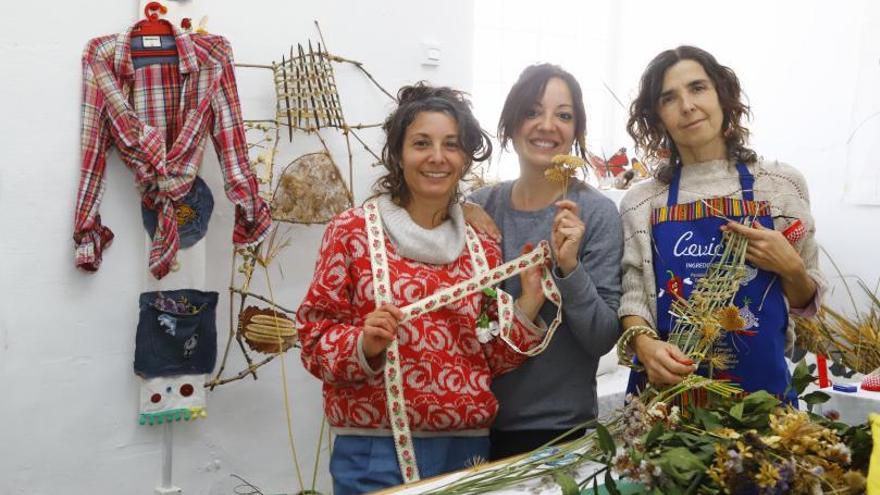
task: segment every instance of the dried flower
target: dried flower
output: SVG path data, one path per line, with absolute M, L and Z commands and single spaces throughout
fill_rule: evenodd
M 729 305 L 718 310 L 715 315 L 721 327 L 727 331 L 735 331 L 743 329 L 745 325 L 745 320 L 740 315 L 739 308 L 733 305 Z
M 775 487 L 780 479 L 780 475 L 778 469 L 769 462 L 765 461 L 761 461 L 759 471 L 756 477 L 756 481 L 759 487 L 768 488 Z
M 551 160 L 552 166 L 545 170 L 544 174 L 547 179 L 553 182 L 561 184 L 563 197 L 567 192 L 569 180 L 575 175 L 577 169 L 585 166 L 585 161 L 578 157 L 571 155 L 556 155 Z

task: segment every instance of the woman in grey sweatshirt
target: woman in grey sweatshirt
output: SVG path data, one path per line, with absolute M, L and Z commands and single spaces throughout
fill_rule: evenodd
M 502 248 L 505 261 L 518 256 L 527 244 L 535 245 L 541 240 L 549 240 L 555 255 L 554 277 L 563 297 L 563 321 L 547 349 L 517 369 L 493 381 L 492 389 L 501 404 L 490 436 L 492 460 L 502 458 L 531 450 L 561 435 L 573 427 L 597 416 L 596 373 L 600 357 L 612 349 L 619 335 L 617 312 L 621 295 L 622 227 L 615 203 L 582 181 L 571 180 L 563 199 L 560 185 L 544 176 L 555 155 L 576 153 L 584 157 L 586 117 L 580 86 L 571 74 L 554 65 L 540 64 L 526 68 L 508 94 L 499 122 L 498 135 L 503 148 L 511 141 L 520 163 L 520 175 L 518 179 L 478 190 L 469 197 L 488 213 L 502 233 Z M 519 280 L 509 279 L 502 287 L 515 297 L 521 290 Z M 549 322 L 555 314 L 555 307 L 547 301 L 539 314 Z

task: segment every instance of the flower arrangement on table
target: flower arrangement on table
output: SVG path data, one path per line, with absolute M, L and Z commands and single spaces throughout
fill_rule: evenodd
M 507 488 L 535 478 L 558 485 L 564 494 L 597 493 L 603 480 L 605 492 L 617 495 L 628 481 L 627 493 L 676 494 L 767 494 L 864 493 L 873 442 L 868 424 L 851 426 L 782 404 L 776 397 L 765 392 L 746 394 L 734 384 L 711 378 L 712 371 L 730 366 L 735 355 L 719 344 L 726 332 L 739 332 L 745 327 L 741 311 L 733 305 L 733 299 L 745 274 L 746 239 L 729 231 L 724 233 L 724 249 L 697 284 L 688 299 L 681 297 L 670 307 L 677 319 L 669 337 L 689 358 L 708 367 L 709 378 L 693 374 L 677 385 L 663 389 L 647 388 L 639 397 L 630 397 L 627 405 L 603 424 L 593 421 L 575 427 L 591 429 L 584 437 L 552 449 L 548 446 L 487 468 L 473 467 L 473 474 L 425 493 L 474 494 Z M 814 378 L 802 361 L 793 374 L 792 387 L 810 407 L 829 398 L 821 391 L 802 395 Z M 572 168 L 560 158 L 557 172 L 561 181 Z M 578 480 L 578 469 L 592 462 L 596 467 Z

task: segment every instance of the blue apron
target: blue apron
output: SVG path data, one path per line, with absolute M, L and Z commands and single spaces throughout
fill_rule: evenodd
M 715 198 L 683 204 L 677 204 L 681 167 L 677 169 L 669 188 L 667 206 L 652 210 L 653 265 L 656 285 L 657 329 L 661 339 L 666 340 L 675 322 L 669 310 L 676 294 L 688 298 L 698 278 L 705 275 L 708 266 L 722 251 L 720 227 L 728 222 L 724 217 L 741 222 L 753 219 L 769 229 L 774 229 L 768 201 L 754 201 L 753 189 L 754 177 L 743 163 L 737 163 L 743 198 Z M 733 301 L 746 325 L 739 332 L 726 332 L 721 344 L 733 355 L 735 363 L 729 369 L 712 373 L 714 378 L 728 379 L 739 384 L 747 392 L 765 390 L 783 399 L 790 382 L 790 375 L 784 355 L 788 322 L 788 313 L 781 286 L 774 273 L 758 269 L 746 262 L 747 273 Z M 646 386 L 646 374 L 633 371 L 630 376 L 627 392 L 636 394 Z M 701 368 L 698 373 L 706 375 L 708 370 Z M 788 401 L 797 398 L 789 393 Z

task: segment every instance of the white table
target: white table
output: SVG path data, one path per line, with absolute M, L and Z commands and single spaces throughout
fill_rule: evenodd
M 852 425 L 866 423 L 869 413 L 880 413 L 880 392 L 875 392 L 863 390 L 859 387 L 858 391 L 854 393 L 840 392 L 829 387 L 820 390 L 832 396 L 827 403 L 817 405 L 814 410 L 819 414 L 823 414 L 831 409 L 840 413 L 840 421 Z

